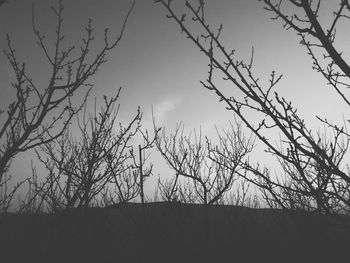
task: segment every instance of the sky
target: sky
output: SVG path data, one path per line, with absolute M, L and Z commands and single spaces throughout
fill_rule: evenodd
M 160 126 L 165 126 L 167 131 L 171 132 L 179 122 L 183 122 L 187 131 L 201 128 L 202 133 L 211 137 L 215 137 L 215 127 L 227 127 L 233 116 L 225 110 L 224 105 L 219 103 L 215 95 L 202 87 L 200 81 L 206 78 L 208 61 L 198 50 L 180 31 L 177 25 L 166 17 L 166 10 L 152 0 L 138 0 L 128 22 L 124 36 L 118 47 L 108 54 L 108 61 L 91 81 L 95 86 L 90 98 L 102 99 L 103 95 L 113 96 L 122 87 L 120 102 L 121 106 L 119 117 L 121 121 L 129 121 L 139 105 L 144 113 L 143 128 L 152 128 L 151 110 L 153 106 L 156 123 Z M 278 92 L 292 102 L 312 128 L 316 129 L 319 125 L 315 118 L 315 114 L 335 120 L 341 120 L 343 115 L 348 114 L 336 95 L 319 75 L 311 69 L 312 63 L 306 55 L 305 49 L 298 44 L 300 40 L 292 30 L 285 31 L 279 22 L 270 20 L 271 14 L 264 10 L 262 3 L 256 0 L 216 0 L 207 2 L 207 17 L 209 22 L 218 26 L 221 22 L 224 26 L 223 41 L 227 47 L 235 49 L 238 58 L 249 59 L 252 46 L 255 52 L 254 71 L 261 79 L 267 80 L 272 70 L 285 75 L 277 88 Z M 45 85 L 48 65 L 36 43 L 31 26 L 31 1 L 23 0 L 9 0 L 9 3 L 0 7 L 0 46 L 2 50 L 6 48 L 5 34 L 8 33 L 19 58 L 25 62 L 35 81 L 41 85 Z M 95 48 L 101 43 L 104 28 L 109 27 L 112 37 L 116 37 L 119 33 L 125 16 L 133 1 L 127 0 L 65 0 L 64 4 L 65 8 L 63 29 L 68 43 L 79 44 L 88 18 L 92 19 L 96 33 Z M 49 6 L 56 4 L 54 0 L 34 0 L 34 6 L 36 23 L 39 30 L 47 36 L 48 41 L 52 40 L 55 21 Z M 3 54 L 0 54 L 0 109 L 5 109 L 15 94 L 9 85 L 14 78 L 8 62 Z M 30 165 L 30 153 L 19 155 L 13 164 L 14 179 L 29 176 L 28 169 Z M 156 176 L 169 173 L 164 163 L 153 157 L 156 162 L 155 167 Z M 183 11 L 183 1 L 176 1 L 178 12 Z M 263 156 L 258 155 L 250 159 L 263 160 Z

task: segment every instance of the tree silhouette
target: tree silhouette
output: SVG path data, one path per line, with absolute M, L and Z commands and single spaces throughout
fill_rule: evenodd
M 139 195 L 142 189 L 140 169 L 144 168 L 146 159 L 141 157 L 141 163 L 135 162 L 138 158 L 131 142 L 141 133 L 145 149 L 151 147 L 155 139 L 145 135 L 141 130 L 141 123 L 142 115 L 139 109 L 129 123 L 125 124 L 117 123 L 119 105 L 116 104 L 119 98 L 120 88 L 118 94 L 110 99 L 104 96 L 104 106 L 97 112 L 95 100 L 95 113 L 88 114 L 85 107 L 83 115 L 77 118 L 79 129 L 79 134 L 70 134 L 68 130 L 58 139 L 40 146 L 40 151 L 36 151 L 40 162 L 46 167 L 47 175 L 43 183 L 34 185 L 38 195 L 47 202 L 49 210 L 55 212 L 77 207 L 88 208 L 91 204 L 100 205 L 101 201 L 106 205 L 130 201 Z M 152 167 L 142 174 L 150 176 Z
M 158 150 L 166 161 L 168 165 L 175 173 L 175 177 L 169 180 L 159 181 L 159 185 L 162 197 L 168 201 L 178 201 L 188 203 L 217 204 L 232 187 L 233 183 L 237 180 L 237 173 L 243 172 L 241 164 L 247 159 L 247 155 L 252 151 L 254 144 L 252 137 L 248 138 L 244 137 L 240 126 L 237 122 L 235 127 L 231 124 L 231 129 L 222 135 L 218 131 L 219 142 L 217 145 L 212 142 L 206 137 L 204 141 L 200 131 L 198 135 L 195 130 L 193 136 L 184 136 L 182 124 L 178 125 L 174 133 L 167 137 L 164 130 L 162 134 L 156 141 L 156 145 Z
M 350 203 L 349 187 L 350 183 L 350 177 L 348 169 L 342 162 L 347 151 L 350 137 L 345 126 L 334 124 L 330 121 L 317 117 L 327 129 L 324 134 L 312 132 L 291 102 L 277 93 L 275 89 L 282 77 L 273 71 L 270 76 L 268 85 L 262 84 L 253 72 L 253 65 L 254 49 L 252 49 L 252 57 L 245 62 L 235 59 L 235 51 L 224 46 L 220 38 L 223 33 L 222 24 L 216 30 L 205 20 L 205 1 L 200 1 L 195 5 L 186 0 L 187 14 L 177 14 L 172 5 L 173 1 L 157 0 L 168 12 L 167 16 L 178 24 L 181 30 L 199 49 L 209 59 L 209 68 L 207 80 L 201 82 L 204 87 L 215 94 L 226 106 L 227 110 L 232 111 L 257 138 L 261 142 L 266 146 L 266 151 L 278 159 L 284 171 L 285 178 L 272 176 L 270 170 L 259 164 L 253 164 L 249 162 L 242 164 L 249 173 L 240 175 L 262 189 L 266 200 L 270 205 L 286 209 L 297 209 L 301 208 L 322 213 L 331 214 L 349 211 Z M 349 1 L 340 1 L 337 11 L 333 13 L 332 21 L 329 28 L 323 27 L 320 22 L 319 13 L 321 1 L 300 0 L 296 1 L 276 1 L 264 0 L 265 8 L 274 14 L 273 19 L 282 20 L 286 29 L 294 29 L 301 39 L 301 44 L 306 47 L 307 53 L 313 61 L 313 68 L 323 76 L 339 95 L 341 100 L 350 105 L 346 94 L 349 83 L 350 72 L 348 64 L 341 53 L 336 48 L 336 31 L 339 21 L 349 22 Z M 220 87 L 218 80 L 222 77 L 232 86 L 235 96 Z M 275 145 L 272 141 L 271 135 L 275 131 L 282 135 L 280 145 Z M 255 116 L 259 116 L 259 120 L 251 118 L 253 111 Z M 285 7 L 290 4 L 293 8 Z M 291 12 L 288 16 L 284 13 Z M 197 27 L 192 27 L 194 23 Z
M 63 20 L 63 1 L 59 0 L 56 7 L 51 7 L 57 20 L 53 50 L 47 43 L 45 37 L 37 28 L 35 22 L 34 7 L 32 14 L 32 20 L 33 32 L 39 47 L 47 61 L 51 71 L 50 75 L 46 76 L 47 87 L 38 86 L 35 80 L 27 71 L 26 64 L 19 61 L 9 35 L 7 35 L 7 49 L 5 53 L 15 75 L 15 80 L 11 85 L 16 95 L 16 99 L 8 106 L 7 111 L 0 111 L 1 124 L 0 133 L 0 188 L 5 189 L 10 178 L 9 169 L 11 161 L 17 154 L 49 143 L 62 136 L 73 117 L 82 109 L 93 85 L 88 82 L 106 60 L 107 54 L 118 45 L 123 35 L 129 15 L 134 7 L 134 2 L 127 13 L 119 36 L 113 41 L 109 41 L 108 30 L 105 30 L 103 47 L 94 54 L 94 58 L 88 59 L 92 53 L 90 46 L 94 38 L 94 32 L 91 19 L 85 29 L 85 36 L 82 40 L 82 45 L 78 47 L 72 46 L 65 49 L 66 43 L 62 30 Z M 16 188 L 9 193 L 5 190 L 0 199 L 0 206 L 6 207 L 13 195 Z M 79 89 L 85 95 L 79 94 L 83 99 L 78 103 L 72 100 Z

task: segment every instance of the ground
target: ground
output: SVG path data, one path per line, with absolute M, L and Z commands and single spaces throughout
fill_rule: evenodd
M 346 254 L 349 247 L 350 229 L 342 220 L 332 220 L 311 214 L 293 212 L 288 215 L 279 210 L 265 209 L 255 209 L 233 206 L 210 206 L 160 202 L 161 203 L 133 204 L 123 204 L 106 208 L 91 208 L 87 210 L 74 210 L 55 215 L 41 214 L 30 215 L 20 214 L 2 214 L 0 224 L 0 262 L 273 262 L 332 262 Z

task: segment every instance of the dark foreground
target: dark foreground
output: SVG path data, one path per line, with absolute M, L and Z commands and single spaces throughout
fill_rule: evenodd
M 187 205 L 175 203 L 150 203 L 145 205 L 137 204 L 125 204 L 107 208 L 96 208 L 85 211 L 76 210 L 57 215 L 38 214 L 34 215 L 7 214 L 0 217 L 0 262 L 339 262 L 337 261 L 350 262 L 350 228 L 339 221 L 334 222 L 314 215 L 293 213 L 293 216 L 288 216 L 279 211 L 267 209 L 253 209 L 230 206 L 217 206 L 207 207 L 199 205 Z

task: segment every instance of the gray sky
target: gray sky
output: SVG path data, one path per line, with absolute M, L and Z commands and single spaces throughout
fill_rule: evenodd
M 128 23 L 124 37 L 119 46 L 108 56 L 108 61 L 100 70 L 92 82 L 96 85 L 91 97 L 96 97 L 101 100 L 102 94 L 114 95 L 118 88 L 122 85 L 120 120 L 128 120 L 140 105 L 144 113 L 144 125 L 147 129 L 151 124 L 151 105 L 153 105 L 157 124 L 166 126 L 168 131 L 172 130 L 178 122 L 183 121 L 187 130 L 201 127 L 204 134 L 215 136 L 214 124 L 220 127 L 227 127 L 232 116 L 225 111 L 224 105 L 220 104 L 215 96 L 201 86 L 199 81 L 205 79 L 207 72 L 207 60 L 189 40 L 184 37 L 175 23 L 165 17 L 166 11 L 159 5 L 154 4 L 152 0 L 138 0 Z M 237 58 L 249 58 L 252 46 L 255 50 L 255 72 L 258 77 L 267 80 L 272 69 L 285 75 L 278 88 L 279 93 L 292 101 L 304 118 L 315 128 L 320 124 L 315 119 L 315 114 L 341 121 L 342 114 L 348 114 L 342 108 L 336 95 L 319 75 L 311 69 L 311 61 L 306 55 L 306 51 L 298 44 L 299 40 L 294 31 L 284 31 L 280 23 L 270 20 L 270 14 L 263 10 L 261 2 L 254 0 L 207 0 L 207 19 L 215 25 L 224 24 L 223 40 L 228 48 L 236 49 Z M 9 33 L 19 59 L 26 61 L 27 67 L 33 74 L 33 79 L 43 85 L 49 80 L 42 78 L 45 74 L 48 65 L 36 44 L 31 28 L 31 0 L 11 0 L 0 8 L 0 49 L 6 49 L 5 33 Z M 96 46 L 101 40 L 104 27 L 109 27 L 113 37 L 118 34 L 131 0 L 65 0 L 64 29 L 69 44 L 79 44 L 88 18 L 93 19 L 96 31 Z M 49 6 L 56 3 L 52 0 L 34 0 L 37 28 L 47 35 L 48 42 L 52 39 L 55 22 Z M 14 94 L 9 86 L 14 76 L 5 57 L 2 53 L 0 59 L 0 108 L 4 109 Z M 23 172 L 30 164 L 29 154 L 20 155 L 21 165 L 17 163 L 15 176 L 23 176 Z M 162 174 L 166 171 L 163 164 L 155 165 L 156 172 Z

